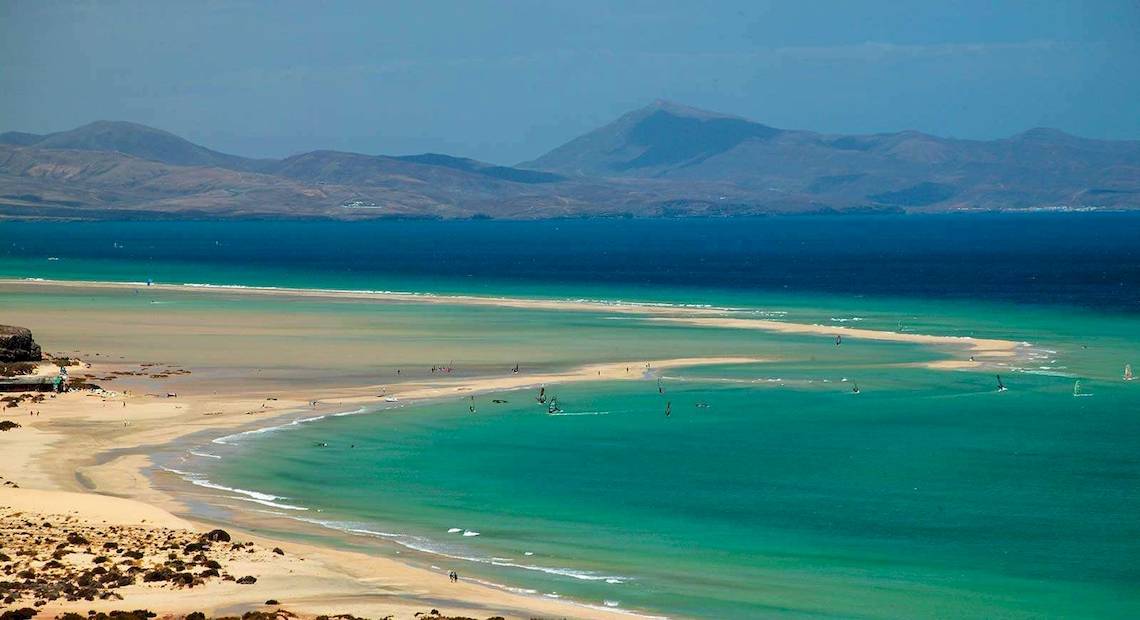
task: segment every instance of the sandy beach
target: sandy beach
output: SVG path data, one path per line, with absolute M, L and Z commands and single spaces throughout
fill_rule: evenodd
M 145 473 L 152 464 L 144 455 L 130 455 L 100 461 L 107 452 L 164 444 L 207 429 L 219 432 L 300 411 L 309 414 L 316 399 L 320 411 L 338 411 L 377 401 L 378 385 L 345 390 L 337 394 L 281 393 L 272 400 L 202 389 L 207 393 L 161 396 L 160 379 L 154 381 L 152 394 L 74 391 L 4 410 L 3 417 L 21 424 L 0 436 L 7 457 L 0 462 L 0 477 L 19 486 L 0 488 L 0 515 L 10 520 L 35 514 L 35 522 L 64 522 L 72 527 L 137 546 L 149 529 L 191 538 L 211 529 L 211 524 L 195 521 L 181 501 L 156 490 Z M 443 574 L 382 558 L 282 540 L 269 540 L 229 528 L 236 538 L 256 544 L 256 553 L 239 555 L 229 575 L 257 577 L 253 585 L 213 579 L 193 587 L 166 587 L 162 584 L 141 583 L 115 589 L 111 600 L 45 601 L 42 614 L 141 607 L 172 613 L 224 614 L 266 607 L 263 601 L 276 600 L 295 614 L 349 613 L 365 617 L 407 617 L 436 608 L 447 614 L 481 617 L 629 618 L 627 614 L 519 594 L 470 582 L 449 583 Z M 760 360 L 728 357 L 645 361 L 588 365 L 567 372 L 472 379 L 445 379 L 433 384 L 395 386 L 384 394 L 407 401 L 499 391 L 546 384 L 642 378 L 646 366 L 656 369 L 753 362 Z M 75 565 L 89 565 L 98 551 L 70 556 Z M 122 366 L 94 364 L 87 368 L 97 374 L 123 370 Z M 39 545 L 40 552 L 49 554 L 54 547 L 51 539 Z M 265 551 L 279 547 L 284 556 Z
M 147 542 L 157 535 L 178 537 L 181 545 L 219 526 L 250 547 L 215 549 L 224 572 L 191 585 L 138 581 L 109 590 L 108 599 L 41 600 L 45 617 L 69 611 L 147 608 L 172 613 L 231 614 L 276 607 L 264 602 L 273 600 L 294 613 L 312 615 L 346 613 L 358 616 L 407 618 L 436 609 L 444 614 L 474 617 L 618 618 L 630 613 L 583 606 L 560 600 L 520 594 L 466 581 L 451 584 L 444 573 L 370 555 L 253 535 L 232 525 L 198 521 L 183 500 L 155 487 L 148 451 L 194 433 L 223 433 L 284 416 L 345 411 L 382 401 L 412 402 L 583 381 L 643 379 L 648 371 L 708 365 L 760 363 L 766 358 L 743 356 L 695 357 L 592 363 L 565 370 L 501 371 L 493 375 L 420 377 L 365 384 L 349 380 L 313 383 L 273 380 L 260 375 L 262 360 L 215 371 L 168 357 L 159 362 L 119 361 L 121 351 L 103 350 L 72 370 L 94 384 L 104 383 L 105 391 L 78 390 L 2 410 L 0 417 L 21 425 L 0 434 L 6 458 L 0 460 L 0 477 L 20 488 L 0 487 L 0 515 L 8 528 L 28 534 L 18 523 L 54 522 L 84 529 L 84 536 L 147 548 L 145 557 L 132 563 L 141 572 L 147 563 L 161 561 L 164 548 Z M 975 339 L 791 323 L 733 316 L 730 310 L 716 308 L 466 296 L 432 296 L 392 293 L 235 288 L 224 293 L 278 299 L 313 298 L 410 304 L 443 304 L 618 314 L 699 327 L 751 330 L 922 344 L 946 350 L 949 358 L 928 364 L 933 368 L 956 369 L 1013 357 L 1018 345 L 1012 341 Z M 134 290 L 138 284 L 114 283 L 1 281 L 0 286 L 78 291 Z M 100 550 L 72 552 L 59 570 L 91 570 Z M 195 326 L 131 326 L 133 336 L 193 330 Z M 155 285 L 149 289 L 194 295 L 216 293 L 218 288 Z M 54 552 L 54 538 L 45 534 L 39 543 L 25 541 L 45 562 Z M 70 350 L 72 342 L 44 341 L 45 350 Z M 248 575 L 257 581 L 243 584 L 235 580 Z M 22 599 L 9 604 L 29 605 L 37 601 Z
M 1010 340 L 937 335 L 780 321 L 756 318 L 742 318 L 733 309 L 696 305 L 681 305 L 609 301 L 532 299 L 498 296 L 444 295 L 381 291 L 355 291 L 320 289 L 294 289 L 277 287 L 151 284 L 124 282 L 86 282 L 0 279 L 0 286 L 31 286 L 99 290 L 137 290 L 140 286 L 157 291 L 215 293 L 220 291 L 255 296 L 351 300 L 400 303 L 435 304 L 578 312 L 602 312 L 643 317 L 649 320 L 707 327 L 757 330 L 788 334 L 804 334 L 888 342 L 899 342 L 951 348 L 966 352 L 971 359 L 959 359 L 930 363 L 931 368 L 954 369 L 965 368 L 984 361 L 1005 360 L 1014 357 L 1021 343 Z

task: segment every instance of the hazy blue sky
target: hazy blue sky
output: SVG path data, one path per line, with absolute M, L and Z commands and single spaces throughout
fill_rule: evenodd
M 775 126 L 837 132 L 871 132 L 913 129 L 949 136 L 979 138 L 1004 137 L 1033 126 L 1051 126 L 1090 137 L 1140 139 L 1140 0 L 1033 1 L 873 0 L 821 2 L 515 2 L 16 2 L 0 0 L 0 130 L 56 131 L 99 119 L 132 120 L 166 129 L 216 149 L 245 155 L 279 156 L 323 147 L 392 155 L 437 150 L 506 164 L 528 159 L 658 97 L 743 116 Z

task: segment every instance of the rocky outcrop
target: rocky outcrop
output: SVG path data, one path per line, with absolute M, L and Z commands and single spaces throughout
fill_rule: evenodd
M 41 347 L 35 343 L 30 330 L 25 328 L 12 326 L 0 325 L 0 363 L 41 361 L 42 357 Z

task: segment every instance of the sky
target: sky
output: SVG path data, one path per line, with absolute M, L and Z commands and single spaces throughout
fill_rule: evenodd
M 869 133 L 912 129 L 949 137 L 991 139 L 1043 125 L 1094 138 L 1140 139 L 1140 0 L 1031 1 L 919 0 L 684 2 L 656 1 L 480 2 L 241 2 L 51 2 L 0 0 L 0 129 L 50 133 L 97 120 L 127 120 L 162 128 L 214 149 L 246 156 L 278 157 L 321 148 L 376 154 L 448 153 L 507 165 L 527 160 L 658 98 L 744 117 L 776 127 L 838 133 Z

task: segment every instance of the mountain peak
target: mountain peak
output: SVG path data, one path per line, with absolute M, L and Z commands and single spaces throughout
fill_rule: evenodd
M 1081 138 L 1055 128 L 1041 127 L 1035 127 L 1013 136 L 1012 139 L 1017 140 L 1048 141 L 1067 141 Z
M 167 131 L 128 121 L 98 120 L 71 130 L 49 134 L 33 144 L 38 148 L 117 152 L 139 158 L 173 165 L 196 166 L 214 166 L 236 169 L 250 169 L 253 165 L 252 160 L 217 152 L 193 143 Z
M 690 166 L 729 151 L 744 142 L 770 139 L 784 132 L 740 117 L 716 113 L 659 99 L 644 107 L 628 113 L 611 123 L 572 141 L 523 166 L 576 175 L 633 176 L 651 176 Z
M 658 99 L 638 111 L 645 113 L 652 113 L 658 111 L 662 111 L 670 114 L 676 116 L 696 118 L 741 118 L 739 117 L 694 107 L 686 105 L 665 99 Z

